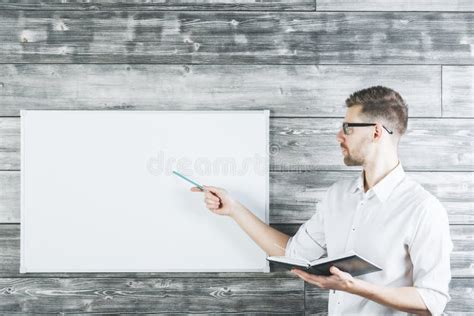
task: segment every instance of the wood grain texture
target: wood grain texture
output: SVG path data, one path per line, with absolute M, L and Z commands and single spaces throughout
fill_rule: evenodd
M 408 125 L 408 129 L 401 141 L 399 150 L 400 158 L 406 170 L 427 170 L 450 171 L 448 170 L 472 171 L 474 167 L 474 126 L 471 120 L 465 119 L 410 119 Z M 349 170 L 343 165 L 339 145 L 336 140 L 336 134 L 339 130 L 341 125 L 341 119 L 282 119 L 271 119 L 270 132 L 271 169 L 277 171 L 328 170 Z
M 96 12 L 82 11 L 6 11 L 0 11 L 0 63 L 159 63 L 180 64 L 185 63 L 200 64 L 279 64 L 283 63 L 302 64 L 401 64 L 473 64 L 474 59 L 471 37 L 474 32 L 473 13 L 415 13 L 385 12 L 381 13 L 351 12 L 310 13 L 194 12 L 149 12 L 103 11 Z
M 474 11 L 474 3 L 470 0 L 401 0 L 383 1 L 385 0 L 360 0 L 356 1 L 352 0 L 316 0 L 317 4 L 317 10 L 320 11 Z
M 303 282 L 295 278 L 252 279 L 242 278 L 215 278 L 211 279 L 197 278 L 174 278 L 170 276 L 165 278 L 41 278 L 0 278 L 0 312 L 48 313 L 71 312 L 96 313 L 115 313 L 119 311 L 123 313 L 218 313 L 239 312 L 294 313 L 302 314 L 304 310 L 304 287 Z
M 49 0 L 38 0 L 18 1 L 0 0 L 0 10 L 22 9 L 35 10 L 120 10 L 124 11 L 129 10 L 191 10 L 195 11 L 204 10 L 232 10 L 236 11 L 243 10 L 256 10 L 273 11 L 277 10 L 302 11 L 315 11 L 315 0 L 267 0 L 263 1 L 253 0 L 197 0 L 193 1 L 187 0 L 183 1 L 179 0 L 166 0 L 154 1 L 138 0 L 105 1 Z
M 329 186 L 338 181 L 353 178 L 359 175 L 359 172 L 341 171 L 317 171 L 315 172 L 283 173 L 273 172 L 270 179 L 270 222 L 275 224 L 294 223 L 302 223 L 307 220 L 318 211 L 319 202 L 323 199 L 325 193 Z M 440 200 L 449 214 L 449 220 L 451 224 L 474 224 L 474 172 L 408 172 L 407 174 Z
M 444 312 L 449 315 L 465 315 L 474 313 L 474 307 L 471 303 L 474 299 L 474 289 L 472 279 L 466 278 L 457 278 L 451 280 L 449 293 L 452 299 L 447 305 Z M 327 302 L 329 294 L 327 290 L 322 290 L 313 285 L 306 283 L 305 288 L 306 315 L 327 314 Z
M 441 66 L 360 66 L 268 65 L 126 65 L 92 64 L 71 65 L 5 64 L 0 66 L 0 96 L 1 100 L 0 115 L 17 116 L 20 109 L 67 109 L 98 110 L 119 109 L 142 110 L 252 110 L 270 109 L 272 116 L 310 116 L 343 117 L 345 113 L 345 100 L 352 92 L 374 85 L 385 85 L 398 91 L 409 105 L 411 117 L 441 117 Z
M 453 252 L 451 256 L 451 268 L 453 276 L 460 277 L 474 277 L 474 226 L 470 225 L 451 225 L 450 228 L 451 238 L 454 245 Z
M 270 120 L 270 154 L 271 170 L 278 171 L 333 170 L 351 170 L 343 164 L 339 145 L 336 140 L 336 135 L 341 125 L 341 119 L 329 118 L 296 119 L 292 118 L 276 118 Z M 408 129 L 400 145 L 400 158 L 406 170 L 417 171 L 428 171 L 432 170 L 445 171 L 474 171 L 474 126 L 470 119 L 410 119 Z M 20 119 L 15 117 L 0 118 L 0 170 L 20 170 Z
M 20 121 L 15 118 L 0 118 L 0 169 L 3 170 L 18 169 L 20 165 Z
M 442 92 L 443 116 L 448 117 L 474 117 L 474 66 L 443 66 L 443 90 Z
M 270 172 L 270 223 L 277 224 L 288 224 L 292 223 L 299 224 L 309 219 L 318 209 L 319 203 L 328 187 L 337 181 L 356 177 L 359 172 L 345 171 L 316 171 L 312 172 L 286 173 Z M 474 224 L 474 172 L 408 172 L 408 175 L 418 182 L 439 199 L 448 212 L 450 224 Z M 20 171 L 0 171 L 0 219 L 0 223 L 20 223 Z
M 17 222 L 20 223 L 20 198 L 21 194 L 20 181 L 20 173 L 15 171 L 0 171 L 0 223 L 13 223 Z
M 81 276 L 85 277 L 122 276 L 147 276 L 152 277 L 173 275 L 179 277 L 199 277 L 204 278 L 213 277 L 224 277 L 228 276 L 236 277 L 240 276 L 269 278 L 269 274 L 263 273 L 176 273 L 108 273 L 33 273 L 19 274 L 20 254 L 20 224 L 0 224 L 0 265 L 0 277 L 72 277 Z M 451 259 L 452 276 L 456 277 L 474 277 L 474 268 L 472 265 L 474 258 L 474 225 L 450 225 L 451 237 L 454 247 Z M 284 225 L 271 225 L 275 228 L 289 235 L 294 235 L 300 225 L 296 224 L 286 224 Z M 282 271 L 281 268 L 271 265 L 271 271 L 277 273 L 277 277 L 290 277 L 291 273 Z

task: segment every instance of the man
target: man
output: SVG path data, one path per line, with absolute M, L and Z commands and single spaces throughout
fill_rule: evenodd
M 342 128 L 337 135 L 344 159 L 344 163 L 349 166 L 362 166 L 363 170 L 355 179 L 339 181 L 329 188 L 315 215 L 301 226 L 295 235 L 291 237 L 272 228 L 261 221 L 250 211 L 220 188 L 205 186 L 205 205 L 214 213 L 231 216 L 254 241 L 269 255 L 281 255 L 302 257 L 311 261 L 325 255 L 336 256 L 352 250 L 382 267 L 384 271 L 374 272 L 356 278 L 331 266 L 331 276 L 315 276 L 299 270 L 291 271 L 309 283 L 329 290 L 329 314 L 398 314 L 403 312 L 422 314 L 441 314 L 449 300 L 448 288 L 451 277 L 450 268 L 450 254 L 452 250 L 447 213 L 437 199 L 406 175 L 398 158 L 398 144 L 407 127 L 407 107 L 401 96 L 395 91 L 385 87 L 378 86 L 355 92 L 346 101 L 347 109 Z M 192 188 L 193 192 L 199 192 L 198 188 Z

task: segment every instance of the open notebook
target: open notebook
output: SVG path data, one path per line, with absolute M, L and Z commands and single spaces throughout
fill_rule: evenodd
M 267 260 L 274 263 L 289 269 L 296 268 L 312 274 L 321 275 L 332 275 L 329 271 L 331 266 L 335 266 L 342 271 L 350 273 L 353 276 L 357 276 L 383 270 L 380 267 L 352 251 L 340 256 L 328 258 L 328 257 L 312 261 L 308 261 L 301 258 L 297 258 L 281 256 L 273 256 L 267 257 Z

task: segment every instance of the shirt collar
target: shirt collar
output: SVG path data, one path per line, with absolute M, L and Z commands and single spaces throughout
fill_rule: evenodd
M 364 172 L 362 169 L 362 171 L 358 177 L 356 178 L 352 189 L 352 193 L 354 193 L 359 190 L 363 192 L 364 186 Z
M 401 180 L 405 177 L 405 173 L 400 161 L 397 166 L 371 189 L 375 194 L 381 202 L 385 202 L 397 184 L 399 184 Z M 364 171 L 362 171 L 360 175 L 356 180 L 355 184 L 352 191 L 354 193 L 358 190 L 364 193 Z

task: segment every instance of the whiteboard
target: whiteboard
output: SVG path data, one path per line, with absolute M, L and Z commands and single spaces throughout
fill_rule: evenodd
M 205 207 L 203 194 L 190 192 L 191 185 L 172 173 L 175 169 L 201 184 L 222 187 L 251 210 L 261 220 L 268 223 L 269 207 L 269 111 L 45 111 L 23 110 L 21 114 L 21 255 L 20 272 L 176 272 L 180 271 L 207 272 L 253 271 L 268 272 L 269 268 L 265 252 L 259 248 L 231 218 L 214 214 Z

